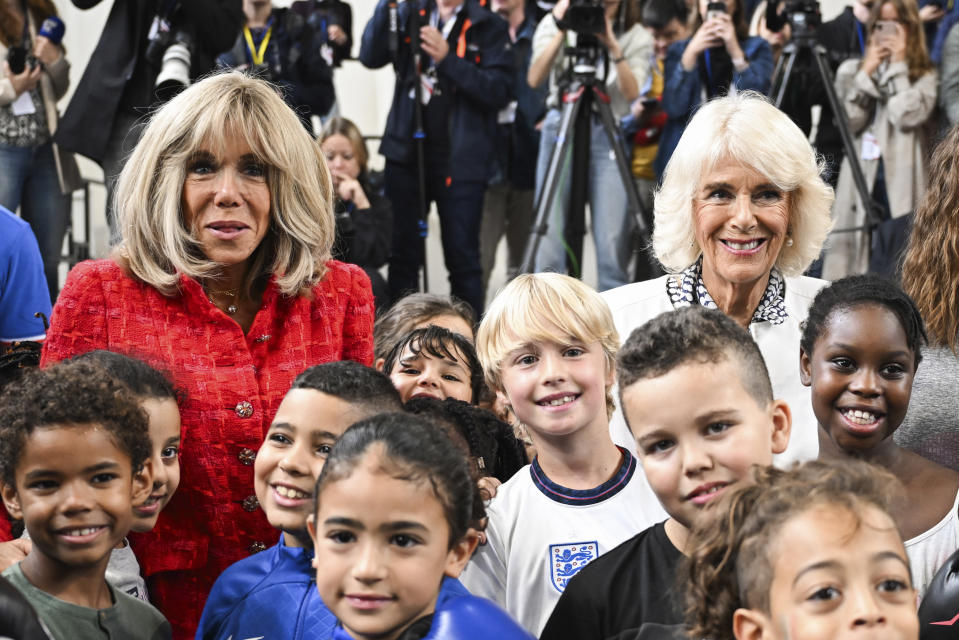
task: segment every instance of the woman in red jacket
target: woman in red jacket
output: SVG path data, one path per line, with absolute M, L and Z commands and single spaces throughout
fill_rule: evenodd
M 119 178 L 116 200 L 123 240 L 109 259 L 81 263 L 71 272 L 55 308 L 44 349 L 42 365 L 98 348 L 135 355 L 168 372 L 185 395 L 180 407 L 183 426 L 182 483 L 153 531 L 132 540 L 153 601 L 172 623 L 175 638 L 192 638 L 210 587 L 221 571 L 237 560 L 274 544 L 276 536 L 254 498 L 252 463 L 280 401 L 297 374 L 311 364 L 347 359 L 371 364 L 374 308 L 369 279 L 360 268 L 329 259 L 334 233 L 331 183 L 323 155 L 290 109 L 268 84 L 235 72 L 210 77 L 185 90 L 155 114 Z

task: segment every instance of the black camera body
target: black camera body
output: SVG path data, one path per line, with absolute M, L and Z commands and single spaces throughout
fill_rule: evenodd
M 789 0 L 784 8 L 784 12 L 791 27 L 792 37 L 796 39 L 813 38 L 816 30 L 822 22 L 818 0 Z
M 571 0 L 563 18 L 558 24 L 563 28 L 574 31 L 580 34 L 605 34 L 605 8 L 601 0 Z
M 21 45 L 17 45 L 9 47 L 6 60 L 12 74 L 17 75 L 23 73 L 28 65 L 32 71 L 38 66 L 39 62 L 28 50 L 27 48 Z

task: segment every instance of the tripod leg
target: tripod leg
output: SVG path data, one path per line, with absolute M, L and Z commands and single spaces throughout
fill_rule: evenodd
M 586 90 L 582 95 L 573 124 L 572 158 L 570 164 L 570 182 L 568 203 L 564 223 L 563 233 L 567 272 L 573 277 L 582 279 L 583 240 L 586 232 L 586 212 L 587 192 L 593 188 L 589 185 L 592 123 L 591 92 Z
M 653 224 L 652 213 L 644 207 L 640 198 L 611 110 L 607 101 L 600 95 L 595 95 L 594 102 L 609 144 L 614 154 L 621 181 L 626 192 L 629 214 L 634 218 L 640 245 L 637 260 L 635 278 L 645 280 L 662 274 L 662 269 L 658 261 L 648 251 L 651 241 L 651 232 Z M 599 89 L 594 87 L 593 91 L 598 93 Z
M 789 85 L 797 54 L 795 50 L 782 54 L 788 57 L 785 62 L 782 81 L 779 87 L 779 91 L 774 100 L 774 105 L 778 108 L 780 108 L 784 99 L 785 93 Z
M 569 91 L 570 98 L 564 102 L 556 141 L 551 154 L 546 175 L 535 206 L 535 220 L 532 226 L 519 271 L 521 273 L 532 273 L 535 268 L 535 261 L 541 241 L 548 231 L 548 220 L 558 194 L 563 165 L 572 144 L 572 130 L 580 103 L 580 98 L 584 89 L 575 87 Z

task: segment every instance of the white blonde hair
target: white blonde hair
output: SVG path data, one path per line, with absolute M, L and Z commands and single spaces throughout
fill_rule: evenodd
M 519 275 L 501 291 L 487 308 L 476 334 L 475 347 L 489 386 L 495 390 L 502 390 L 502 373 L 504 362 L 510 353 L 525 344 L 537 342 L 562 342 L 571 338 L 584 344 L 599 343 L 604 352 L 608 373 L 614 369 L 615 358 L 620 342 L 608 305 L 596 291 L 579 280 L 563 274 L 545 272 Z M 614 408 L 611 392 L 606 388 L 607 418 Z
M 247 144 L 256 158 L 265 165 L 271 205 L 269 231 L 253 254 L 246 287 L 262 275 L 275 274 L 280 291 L 288 297 L 305 293 L 324 276 L 334 236 L 334 224 L 331 181 L 325 158 L 299 120 L 270 84 L 235 71 L 213 75 L 186 89 L 154 113 L 119 178 L 115 202 L 123 239 L 116 253 L 132 274 L 169 296 L 177 291 L 180 274 L 198 279 L 218 277 L 222 266 L 207 259 L 184 221 L 182 193 L 190 160 L 199 152 L 221 153 L 229 136 L 237 136 Z
M 653 248 L 658 259 L 668 271 L 679 272 L 695 262 L 701 252 L 695 236 L 694 201 L 705 175 L 723 160 L 731 159 L 757 171 L 790 196 L 789 230 L 793 246 L 783 245 L 775 264 L 785 276 L 800 276 L 819 255 L 824 241 L 832 226 L 831 208 L 834 197 L 833 190 L 821 177 L 824 167 L 801 130 L 781 111 L 756 92 L 747 91 L 710 101 L 702 106 L 688 124 L 666 168 L 661 186 L 655 197 Z

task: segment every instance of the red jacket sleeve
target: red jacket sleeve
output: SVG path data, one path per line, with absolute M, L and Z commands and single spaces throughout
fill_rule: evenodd
M 79 354 L 108 347 L 106 315 L 107 303 L 104 293 L 104 282 L 101 267 L 106 261 L 88 261 L 79 264 L 71 271 L 53 309 L 50 328 L 43 346 L 41 358 L 41 367 Z
M 355 361 L 367 366 L 371 366 L 373 362 L 373 326 L 375 311 L 373 295 L 369 278 L 361 268 L 355 265 L 348 265 L 350 278 L 349 283 L 348 300 L 343 330 L 343 344 L 342 359 Z

